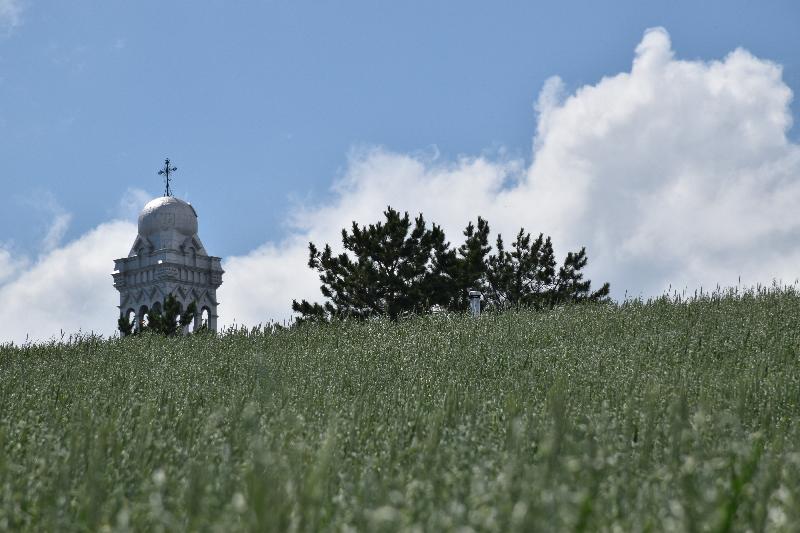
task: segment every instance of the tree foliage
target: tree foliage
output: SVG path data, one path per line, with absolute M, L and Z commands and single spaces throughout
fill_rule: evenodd
M 407 212 L 402 216 L 390 207 L 385 213 L 386 221 L 361 227 L 354 221 L 350 232 L 342 229 L 342 242 L 345 252 L 335 255 L 327 243 L 321 253 L 313 243 L 309 243 L 309 267 L 318 271 L 322 282 L 321 293 L 329 300 L 323 304 L 293 301 L 293 310 L 306 319 L 319 319 L 335 317 L 365 318 L 376 315 L 384 315 L 395 319 L 405 313 L 423 312 L 433 306 L 447 304 L 449 281 L 444 278 L 450 273 L 453 256 L 442 229 L 435 224 L 429 227 L 421 214 L 412 223 Z
M 127 315 L 121 315 L 118 320 L 118 329 L 122 337 L 131 335 L 135 333 L 135 319 L 131 320 Z
M 556 289 L 555 276 L 556 262 L 551 239 L 540 234 L 535 240 L 531 241 L 531 235 L 520 229 L 510 251 L 506 250 L 502 235 L 498 235 L 496 243 L 496 253 L 487 258 L 486 275 L 488 288 L 485 298 L 490 306 L 501 308 L 516 305 L 523 305 L 538 308 L 548 307 L 553 304 L 552 297 Z
M 317 271 L 322 284 L 320 290 L 326 301 L 322 304 L 294 300 L 291 307 L 301 320 L 328 320 L 332 318 L 368 318 L 372 316 L 386 316 L 394 320 L 405 314 L 423 313 L 435 310 L 464 311 L 468 305 L 468 290 L 475 289 L 483 292 L 487 307 L 498 309 L 514 306 L 527 306 L 542 309 L 568 302 L 608 300 L 609 288 L 608 282 L 592 293 L 590 280 L 584 280 L 582 270 L 588 262 L 585 249 L 567 254 L 562 266 L 558 268 L 550 238 L 540 234 L 535 240 L 521 228 L 510 250 L 506 249 L 501 234 L 497 237 L 495 254 L 489 242 L 490 229 L 489 222 L 479 216 L 475 225 L 470 221 L 463 232 L 464 242 L 457 248 L 451 247 L 441 227 L 435 224 L 428 225 L 421 213 L 413 222 L 406 211 L 403 215 L 388 206 L 382 221 L 362 227 L 354 221 L 351 228 L 342 230 L 343 253 L 335 254 L 328 243 L 320 251 L 314 243 L 309 243 L 309 267 Z
M 171 293 L 165 299 L 162 306 L 163 312 L 156 309 L 150 311 L 148 323 L 146 327 L 149 331 L 167 336 L 173 336 L 183 331 L 187 326 L 193 322 L 196 312 L 196 306 L 195 302 L 191 302 L 187 307 L 185 311 L 181 312 L 181 305 Z
M 486 264 L 486 302 L 489 307 L 500 308 L 523 306 L 539 309 L 548 308 L 567 302 L 594 301 L 607 300 L 611 287 L 606 282 L 598 291 L 591 292 L 591 281 L 583 279 L 582 269 L 586 266 L 588 259 L 584 247 L 578 252 L 569 252 L 566 257 L 562 266 L 556 271 L 557 265 L 551 239 L 541 234 L 534 240 L 521 228 L 510 250 L 506 250 L 501 234 L 497 236 L 496 253 L 488 257 Z
M 148 332 L 168 336 L 174 336 L 180 333 L 193 322 L 197 311 L 196 303 L 192 301 L 182 313 L 180 302 L 170 293 L 164 300 L 162 306 L 163 312 L 157 308 L 149 310 L 147 324 L 136 328 L 126 316 L 121 316 L 118 321 L 118 329 L 123 336 L 144 332 Z

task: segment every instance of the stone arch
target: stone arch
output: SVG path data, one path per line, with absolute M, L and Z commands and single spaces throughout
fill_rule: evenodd
M 143 327 L 147 326 L 148 321 L 149 317 L 149 309 L 146 305 L 142 305 L 139 309 L 138 321 L 139 329 Z
M 160 301 L 157 301 L 152 304 L 151 308 L 153 311 L 157 311 L 158 313 L 162 313 L 162 306 Z
M 138 329 L 138 316 L 134 308 L 128 308 L 127 310 L 121 313 L 121 318 L 122 318 L 128 321 L 128 323 L 132 325 L 132 330 L 135 331 Z

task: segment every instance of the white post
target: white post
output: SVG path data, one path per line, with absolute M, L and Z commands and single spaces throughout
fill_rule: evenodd
M 479 317 L 481 310 L 481 303 L 480 305 L 481 297 L 481 292 L 474 290 L 470 290 L 468 294 L 469 295 L 470 309 L 471 315 L 474 317 Z

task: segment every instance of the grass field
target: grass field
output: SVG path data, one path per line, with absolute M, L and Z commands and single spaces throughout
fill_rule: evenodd
M 305 327 L 286 331 L 230 332 L 219 337 L 95 339 L 0 349 L 0 530 L 59 531 L 414 530 L 603 531 L 800 531 L 800 296 L 789 289 L 746 294 L 568 308 L 545 313 L 518 311 L 472 319 L 466 316 L 429 316 L 392 323 L 380 321 Z

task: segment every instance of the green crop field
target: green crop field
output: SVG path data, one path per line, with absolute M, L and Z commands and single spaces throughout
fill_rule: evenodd
M 105 340 L 89 337 L 58 343 L 0 348 L 0 530 L 55 531 L 343 531 L 537 531 L 800 531 L 800 296 L 792 290 L 769 291 L 563 308 L 548 312 L 517 311 L 479 317 L 434 315 L 392 322 L 349 323 L 168 339 L 149 336 Z

